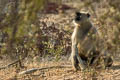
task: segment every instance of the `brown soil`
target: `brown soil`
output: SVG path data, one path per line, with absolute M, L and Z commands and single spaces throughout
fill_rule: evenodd
M 24 61 L 25 68 L 24 66 L 24 68 L 20 68 L 13 66 L 11 66 L 5 69 L 0 70 L 0 80 L 120 80 L 120 60 L 114 60 L 113 66 L 111 68 L 107 69 L 103 70 L 105 69 L 94 70 L 92 69 L 84 71 L 86 72 L 81 72 L 80 70 L 76 72 L 77 71 L 73 71 L 70 61 L 66 59 L 61 58 L 61 60 L 59 61 L 48 60 L 50 61 L 46 60 L 48 59 L 44 60 L 40 60 L 36 61 L 37 59 L 38 58 L 32 60 L 34 61 L 29 60 L 29 63 L 28 60 Z M 19 73 L 26 70 L 31 69 L 33 68 L 41 68 L 41 70 L 38 70 L 32 73 L 32 72 L 28 74 L 22 74 L 20 75 Z M 0 62 L 1 64 L 0 66 L 2 66 L 2 64 L 9 63 L 1 60 Z M 44 69 L 45 68 L 47 69 Z

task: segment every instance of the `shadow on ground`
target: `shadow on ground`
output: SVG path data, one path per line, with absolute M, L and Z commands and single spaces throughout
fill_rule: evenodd
M 111 69 L 116 70 L 120 69 L 120 65 L 115 65 L 111 67 Z

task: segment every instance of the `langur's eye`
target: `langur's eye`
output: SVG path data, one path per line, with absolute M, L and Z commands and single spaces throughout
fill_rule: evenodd
M 81 13 L 80 12 L 76 12 L 76 16 L 81 16 Z
M 76 21 L 80 21 L 82 19 L 80 17 L 76 17 L 75 20 Z

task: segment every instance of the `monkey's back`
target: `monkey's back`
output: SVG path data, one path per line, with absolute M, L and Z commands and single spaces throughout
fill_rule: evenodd
M 84 24 L 81 25 L 81 29 L 80 30 L 82 34 L 78 33 L 81 35 L 82 35 L 82 37 L 79 41 L 78 46 L 79 54 L 82 55 L 88 56 L 89 55 L 89 51 L 93 50 L 96 46 L 96 42 L 97 40 L 96 35 L 97 37 L 97 31 L 95 27 L 89 22 L 90 23 Z

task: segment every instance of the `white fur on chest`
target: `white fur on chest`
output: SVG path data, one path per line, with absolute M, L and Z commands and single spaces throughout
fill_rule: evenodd
M 71 38 L 73 39 L 71 40 L 75 40 L 79 43 L 83 38 L 82 35 L 82 31 L 80 30 L 76 27 L 75 27 L 74 31 Z

